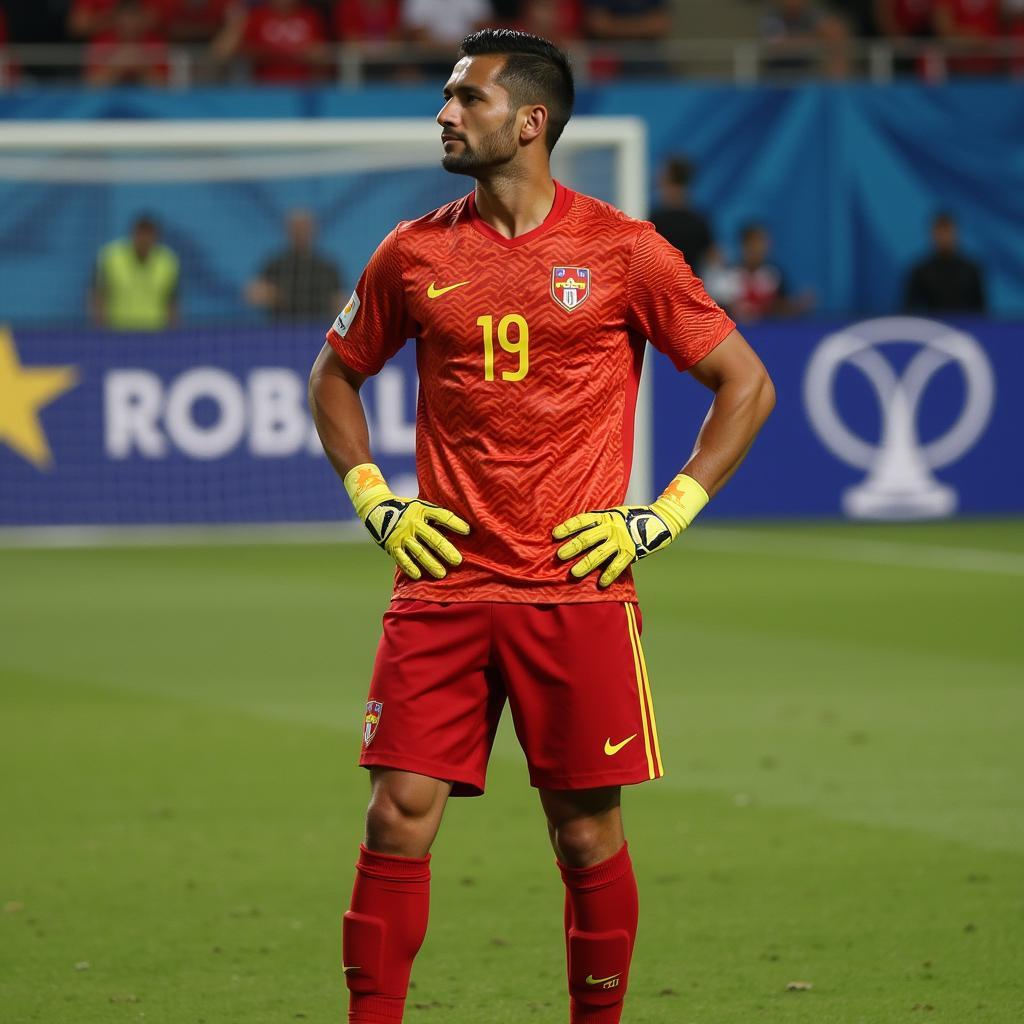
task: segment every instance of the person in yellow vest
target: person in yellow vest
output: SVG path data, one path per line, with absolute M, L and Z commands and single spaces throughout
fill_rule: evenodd
M 130 237 L 114 240 L 102 247 L 98 255 L 92 298 L 93 315 L 98 325 L 120 331 L 158 331 L 176 323 L 178 316 L 179 261 L 174 252 L 160 241 L 160 227 L 152 217 L 144 215 L 136 219 Z

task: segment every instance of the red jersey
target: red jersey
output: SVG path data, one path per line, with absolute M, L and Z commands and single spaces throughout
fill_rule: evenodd
M 376 374 L 408 338 L 415 338 L 419 384 L 415 453 L 420 497 L 452 510 L 472 525 L 470 536 L 454 538 L 464 560 L 442 580 L 414 581 L 397 573 L 395 596 L 429 601 L 580 602 L 636 600 L 630 572 L 605 589 L 597 588 L 596 573 L 577 581 L 556 554 L 551 528 L 574 514 L 623 504 L 630 474 L 636 397 L 646 338 L 684 371 L 704 357 L 735 328 L 729 317 L 709 298 L 680 253 L 653 230 L 653 225 L 632 219 L 611 206 L 557 185 L 553 206 L 542 225 L 514 239 L 504 238 L 477 215 L 472 194 L 414 221 L 400 223 L 381 243 L 361 276 L 352 299 L 326 336 L 343 362 L 363 374 Z
M 312 66 L 301 58 L 301 54 L 312 46 L 327 41 L 327 33 L 320 14 L 311 7 L 302 6 L 286 15 L 267 8 L 256 8 L 249 13 L 244 33 L 245 45 L 253 60 L 253 73 L 258 80 L 264 82 L 300 82 L 312 79 L 315 75 Z
M 81 12 L 87 12 L 92 15 L 113 13 L 118 4 L 118 0 L 74 0 L 71 9 L 71 16 Z M 161 23 L 163 16 L 163 0 L 143 0 L 143 5 L 150 14 L 153 23 Z
M 386 40 L 395 37 L 401 28 L 401 12 L 399 0 L 337 0 L 334 9 L 334 26 L 337 37 L 346 40 Z
M 999 37 L 1001 25 L 1001 9 L 999 0 L 936 0 L 936 7 L 948 11 L 955 30 L 958 34 L 994 38 Z

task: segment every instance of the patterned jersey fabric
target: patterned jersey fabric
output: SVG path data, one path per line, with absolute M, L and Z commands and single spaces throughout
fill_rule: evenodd
M 646 223 L 631 218 L 609 205 L 557 185 L 553 207 L 540 227 L 508 240 L 478 217 L 472 194 L 414 221 L 400 223 L 382 242 L 361 276 L 352 298 L 327 335 L 342 361 L 359 372 L 375 375 L 408 338 L 415 338 L 420 386 L 416 426 L 416 455 L 420 497 L 450 509 L 472 525 L 470 536 L 453 538 L 465 560 L 444 579 L 414 581 L 398 573 L 394 596 L 432 601 L 581 602 L 635 600 L 630 572 L 602 591 L 594 574 L 578 582 L 556 556 L 551 527 L 580 512 L 623 503 L 632 461 L 634 409 L 646 338 L 684 371 L 704 357 L 733 330 L 734 323 L 707 295 L 681 255 Z

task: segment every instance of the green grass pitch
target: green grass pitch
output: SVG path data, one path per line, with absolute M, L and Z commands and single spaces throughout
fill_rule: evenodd
M 624 1021 L 628 1024 L 848 1024 L 1022 1022 L 1024 1008 L 1024 521 L 898 527 L 804 526 L 731 528 L 704 524 L 637 572 L 667 779 L 626 791 L 625 817 L 641 889 L 641 924 Z M 368 784 L 356 758 L 368 675 L 389 586 L 388 561 L 367 543 L 0 551 L 0 1020 L 7 1024 L 276 1024 L 343 1020 L 339 917 L 348 899 Z M 555 1024 L 566 1020 L 560 885 L 536 800 L 507 722 L 499 738 L 484 799 L 453 802 L 435 850 L 431 929 L 413 974 L 409 1024 Z

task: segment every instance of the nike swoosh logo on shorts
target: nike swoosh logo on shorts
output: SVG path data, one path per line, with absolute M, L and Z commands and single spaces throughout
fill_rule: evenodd
M 427 298 L 432 299 L 439 297 L 452 290 L 463 286 L 471 282 L 465 281 L 439 288 L 435 287 L 433 280 L 428 287 L 427 292 Z
M 639 735 L 635 733 L 616 744 L 612 744 L 610 737 L 606 740 L 604 747 L 604 753 L 608 756 L 612 756 L 619 752 L 624 747 Z

